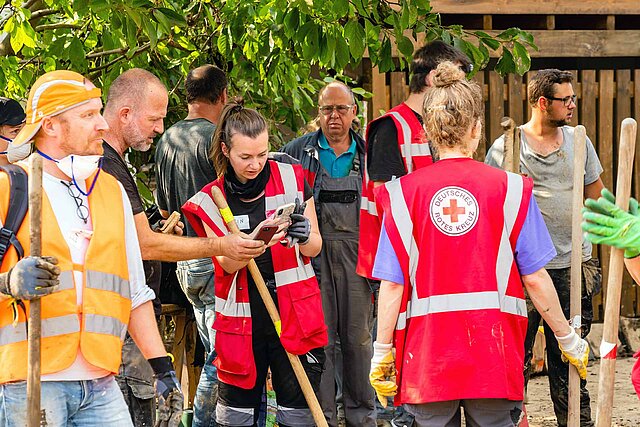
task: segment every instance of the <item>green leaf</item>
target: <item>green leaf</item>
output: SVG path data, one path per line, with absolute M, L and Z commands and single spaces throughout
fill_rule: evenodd
M 300 15 L 298 9 L 294 8 L 288 12 L 285 16 L 284 21 L 284 32 L 287 37 L 292 37 L 295 33 L 295 32 L 299 30 L 300 24 Z
M 221 33 L 217 40 L 217 47 L 220 54 L 225 58 L 227 57 L 229 49 L 228 50 L 229 44 L 229 39 L 227 34 L 225 33 Z
M 391 53 L 391 44 L 389 39 L 387 38 L 383 43 L 380 49 L 378 57 L 380 60 L 378 65 L 381 72 L 387 72 L 393 70 L 394 65 Z
M 347 0 L 334 0 L 333 5 L 333 12 L 335 17 L 339 19 L 343 17 L 348 14 L 349 10 L 349 1 Z
M 44 61 L 44 65 L 43 67 L 45 72 L 50 72 L 56 70 L 56 62 L 54 58 L 50 57 L 46 57 Z
M 349 47 L 347 43 L 343 37 L 339 36 L 336 39 L 336 50 L 335 54 L 336 62 L 336 67 L 340 69 L 344 68 L 350 61 L 350 52 Z
M 158 8 L 157 10 L 165 16 L 171 25 L 173 25 L 181 27 L 186 25 L 186 21 L 183 15 L 179 14 L 177 11 L 167 8 Z
M 398 49 L 405 57 L 406 58 L 410 58 L 413 54 L 414 47 L 413 43 L 410 39 L 403 35 L 400 36 L 400 37 L 396 39 Z
M 365 42 L 366 36 L 364 28 L 362 27 L 360 23 L 354 20 L 350 20 L 346 25 L 344 29 L 344 36 L 348 41 L 348 46 L 352 57 L 358 61 L 362 58 L 365 50 Z
M 84 47 L 81 41 L 77 38 L 73 37 L 68 47 L 69 58 L 71 63 L 72 67 L 77 70 L 83 70 L 86 66 L 86 61 L 85 56 Z
M 157 45 L 158 37 L 157 30 L 153 22 L 148 17 L 144 16 L 142 18 L 142 26 L 149 39 L 151 49 L 155 49 Z
M 526 48 L 522 44 L 518 42 L 514 42 L 513 48 L 513 52 L 514 60 L 516 67 L 516 72 L 521 75 L 525 73 L 530 69 L 531 63 L 531 59 L 529 54 Z
M 513 56 L 507 48 L 503 47 L 503 50 L 501 58 L 498 61 L 495 67 L 495 71 L 499 73 L 502 76 L 515 71 L 515 64 Z

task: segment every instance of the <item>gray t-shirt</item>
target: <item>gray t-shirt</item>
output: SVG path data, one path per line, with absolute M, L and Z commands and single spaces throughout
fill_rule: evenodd
M 520 158 L 520 172 L 532 178 L 534 182 L 533 192 L 558 255 L 545 266 L 549 269 L 570 268 L 571 260 L 572 205 L 574 128 L 569 126 L 561 127 L 563 135 L 563 142 L 559 149 L 546 156 L 542 156 L 532 151 L 526 141 L 525 133 L 521 131 Z M 592 143 L 587 136 L 585 174 L 584 182 L 585 186 L 595 182 L 603 170 Z M 485 163 L 497 167 L 502 167 L 504 152 L 504 137 L 500 136 L 494 143 L 487 153 Z M 592 245 L 587 241 L 583 239 L 583 261 L 590 260 L 592 252 Z
M 215 130 L 215 125 L 203 118 L 181 120 L 166 130 L 158 142 L 156 149 L 155 157 L 157 188 L 156 197 L 159 208 L 170 212 L 175 211 L 180 212 L 183 204 L 206 185 L 217 178 L 215 170 L 208 157 L 212 136 Z M 192 237 L 198 236 L 186 220 L 182 219 L 185 224 L 185 235 Z

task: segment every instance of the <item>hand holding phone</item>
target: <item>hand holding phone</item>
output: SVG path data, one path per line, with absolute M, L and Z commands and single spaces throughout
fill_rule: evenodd
M 274 212 L 271 218 L 278 223 L 284 222 L 288 222 L 290 219 L 290 215 L 294 212 L 296 205 L 295 203 L 289 203 L 278 207 Z
M 269 244 L 269 243 L 278 230 L 278 226 L 274 225 L 263 225 L 258 231 L 253 238 L 255 240 L 262 240 L 265 244 Z

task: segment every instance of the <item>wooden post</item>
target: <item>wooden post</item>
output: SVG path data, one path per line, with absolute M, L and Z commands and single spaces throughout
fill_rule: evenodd
M 584 126 L 580 125 L 575 128 L 573 174 L 572 224 L 571 274 L 570 291 L 570 312 L 571 326 L 575 329 L 577 334 L 581 335 L 581 319 L 582 261 L 582 243 L 583 239 L 581 227 L 582 215 L 581 210 L 583 205 L 584 191 L 584 176 L 586 152 L 586 130 Z M 568 426 L 575 427 L 580 426 L 580 379 L 577 368 L 570 364 L 569 373 L 568 412 Z
M 31 300 L 29 304 L 28 333 L 27 399 L 28 405 L 27 415 L 28 427 L 36 427 L 40 426 L 41 412 L 41 300 L 37 298 Z M 28 198 L 30 221 L 30 256 L 41 256 L 41 211 L 42 189 L 42 158 L 38 153 L 31 155 L 29 170 L 29 200 Z
M 504 154 L 502 166 L 502 169 L 511 172 L 519 173 L 519 152 L 520 154 L 519 145 L 519 137 L 516 141 L 516 136 L 520 137 L 518 132 L 517 136 L 515 131 L 517 128 L 513 119 L 509 117 L 503 117 L 500 124 L 502 126 L 504 138 Z
M 286 353 L 288 357 L 314 419 L 317 426 L 322 427 L 328 427 L 324 414 L 300 360 L 298 356 L 292 354 L 287 351 Z M 266 307 L 271 319 L 279 333 L 281 323 L 280 316 L 262 276 L 253 258 L 249 263 L 247 267 L 253 278 L 257 288 Z M 228 205 L 221 191 L 214 185 L 211 189 L 213 198 L 216 205 L 221 212 L 225 211 L 230 212 Z M 225 221 L 232 234 L 238 234 L 240 231 L 232 216 L 230 221 Z
M 623 255 L 624 250 L 612 247 L 609 266 L 605 307 L 603 336 L 600 348 L 601 362 L 600 366 L 596 422 L 597 427 L 611 427 L 611 422 L 614 392 L 615 368 L 617 352 L 618 329 L 620 308 L 621 284 L 624 271 Z M 622 121 L 620 134 L 619 159 L 616 192 L 616 205 L 622 209 L 627 210 L 631 187 L 631 179 L 637 129 L 637 122 L 629 117 Z

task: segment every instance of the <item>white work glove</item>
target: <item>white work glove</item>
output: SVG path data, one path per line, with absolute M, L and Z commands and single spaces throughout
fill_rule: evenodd
M 395 358 L 391 343 L 385 344 L 374 342 L 374 353 L 371 362 L 371 368 L 369 377 L 370 382 L 376 393 L 378 399 L 383 407 L 387 408 L 387 398 L 395 396 L 397 392 L 397 386 L 395 380 Z
M 588 359 L 589 353 L 589 347 L 587 341 L 579 337 L 573 328 L 571 328 L 571 332 L 566 336 L 561 337 L 555 336 L 557 340 L 564 359 L 576 367 L 581 378 L 586 380 Z

